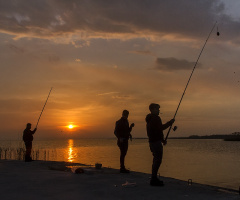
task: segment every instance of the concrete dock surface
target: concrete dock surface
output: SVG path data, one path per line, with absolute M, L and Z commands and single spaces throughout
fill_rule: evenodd
M 107 200 L 110 199 L 153 200 L 157 199 L 166 200 L 172 199 L 215 200 L 219 200 L 240 199 L 239 191 L 237 191 L 194 183 L 190 184 L 186 181 L 177 180 L 172 178 L 161 177 L 165 184 L 163 187 L 149 186 L 150 174 L 136 172 L 132 172 L 128 174 L 120 174 L 118 169 L 105 168 L 104 165 L 101 169 L 97 169 L 93 166 L 86 166 L 82 164 L 50 161 L 38 161 L 28 162 L 12 160 L 0 160 L 0 199 L 3 200 L 57 200 L 66 199 L 71 200 L 75 199 L 82 200 L 88 200 L 92 199 L 96 200 L 101 199 Z M 79 173 L 75 173 L 77 168 Z

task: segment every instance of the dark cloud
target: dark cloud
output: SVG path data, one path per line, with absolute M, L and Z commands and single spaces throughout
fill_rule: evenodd
M 27 112 L 35 112 L 41 110 L 42 104 L 44 104 L 40 101 L 31 99 L 17 99 L 11 98 L 13 99 L 0 99 L 0 107 L 1 113 L 6 113 L 6 112 L 10 113 Z
M 186 60 L 181 60 L 174 58 L 170 57 L 172 58 L 157 58 L 155 62 L 155 69 L 160 70 L 166 71 L 179 70 L 192 70 L 195 64 L 195 62 L 191 62 Z M 200 66 L 200 64 L 197 65 Z
M 128 100 L 134 98 L 132 96 L 126 95 L 116 95 L 111 97 L 114 99 L 119 99 Z
M 33 112 L 37 114 L 36 115 L 40 114 L 42 107 L 44 104 L 46 99 L 39 100 L 35 99 L 21 99 L 13 98 L 11 99 L 0 99 L 0 113 L 19 113 L 28 114 Z M 75 104 L 71 102 L 70 101 L 67 97 L 66 100 L 62 100 L 62 99 L 58 101 L 54 101 L 53 99 L 50 99 L 47 104 L 47 110 L 56 110 L 54 111 L 61 110 L 68 110 L 82 108 L 77 104 Z M 83 99 L 82 102 L 84 105 L 80 105 L 83 106 L 85 105 Z
M 104 37 L 104 34 L 127 34 L 146 36 L 150 34 L 159 35 L 172 34 L 180 36 L 197 37 L 209 30 L 215 21 L 219 19 L 223 19 L 229 38 L 239 37 L 240 29 L 240 23 L 232 20 L 229 16 L 224 15 L 224 5 L 217 0 L 203 0 L 199 1 L 185 0 L 171 0 L 167 1 L 161 0 L 130 0 L 87 0 L 37 0 L 33 1 L 21 0 L 17 1 L 13 0 L 0 0 L 0 32 L 8 33 L 22 37 L 41 37 L 50 38 L 58 36 L 64 37 L 80 31 L 79 37 L 84 38 L 91 36 L 98 37 Z
M 60 60 L 59 56 L 55 55 L 49 55 L 48 58 L 49 62 L 54 63 L 56 63 L 60 61 Z
M 129 51 L 129 53 L 131 53 L 143 55 L 152 55 L 152 52 L 150 51 L 142 51 L 138 50 L 140 51 Z
M 25 52 L 25 50 L 23 48 L 19 47 L 15 46 L 17 45 L 10 44 L 5 45 L 14 52 L 18 54 L 21 54 Z

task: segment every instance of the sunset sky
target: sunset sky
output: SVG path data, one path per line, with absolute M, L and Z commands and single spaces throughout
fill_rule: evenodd
M 173 117 L 190 74 L 211 29 L 217 20 L 218 22 L 201 56 L 177 115 L 175 124 L 179 129 L 175 132 L 171 132 L 171 136 L 179 136 L 221 134 L 229 134 L 240 130 L 240 16 L 239 12 L 240 0 L 203 0 L 199 1 L 187 0 L 76 0 L 0 0 L 0 82 L 0 139 L 17 139 L 21 136 L 26 124 L 30 122 L 35 127 L 51 86 L 53 89 L 39 123 L 35 139 L 51 138 L 114 137 L 113 132 L 115 123 L 121 116 L 122 110 L 126 109 L 130 111 L 129 122 L 134 122 L 135 126 L 132 133 L 133 137 L 146 137 L 145 116 L 149 113 L 148 106 L 152 102 L 161 104 L 161 117 L 164 123 Z M 71 123 L 74 127 L 68 128 Z M 220 36 L 216 35 L 218 29 Z

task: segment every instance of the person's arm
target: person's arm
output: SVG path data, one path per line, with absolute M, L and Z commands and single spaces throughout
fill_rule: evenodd
M 133 123 L 132 123 L 129 128 L 129 132 L 131 132 L 133 127 L 136 125 Z
M 129 134 L 129 137 L 132 142 L 132 136 L 133 135 Z
M 132 142 L 132 137 L 131 133 L 132 129 L 135 125 L 136 124 L 132 123 L 129 128 L 129 137 Z
M 32 132 L 33 135 L 36 131 L 38 129 L 36 128 L 35 128 Z
M 172 126 L 172 125 L 175 121 L 175 119 L 171 119 L 170 121 L 163 125 L 165 129 L 164 130 L 171 126 Z M 162 140 L 163 145 L 166 145 L 167 144 L 167 140 L 164 139 L 164 134 Z
M 117 122 L 116 121 L 114 133 L 117 138 L 119 138 L 119 127 Z
M 174 123 L 175 119 L 172 119 L 166 123 L 162 125 L 162 130 L 164 130 L 168 128 L 169 127 Z

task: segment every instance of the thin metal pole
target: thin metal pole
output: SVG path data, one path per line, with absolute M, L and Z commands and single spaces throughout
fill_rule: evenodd
M 184 96 L 187 88 L 188 86 L 194 71 L 197 65 L 203 51 L 207 43 L 208 39 L 209 39 L 211 34 L 215 27 L 217 23 L 217 21 L 216 21 L 209 34 L 202 48 L 200 53 L 194 66 L 190 76 L 187 83 L 181 98 L 175 113 L 173 118 L 174 120 L 176 116 L 181 103 Z M 172 128 L 172 124 L 169 128 L 168 132 L 166 136 L 165 141 L 167 141 L 169 134 Z
M 51 87 L 50 91 L 47 98 L 42 110 L 39 117 L 37 122 L 36 127 L 37 128 L 39 121 L 43 112 L 49 97 L 53 87 Z

